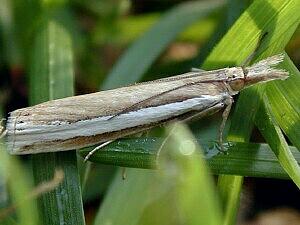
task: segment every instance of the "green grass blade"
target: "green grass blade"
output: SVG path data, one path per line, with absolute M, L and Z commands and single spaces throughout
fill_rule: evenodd
M 0 32 L 1 38 L 1 43 L 0 41 L 1 47 L 0 64 L 1 66 L 2 60 L 5 60 L 10 66 L 14 66 L 19 64 L 21 60 L 21 52 L 18 46 L 19 43 L 15 40 L 17 40 L 16 35 L 14 32 L 15 31 L 15 27 L 13 22 L 12 1 L 8 0 L 2 0 L 0 6 L 0 16 L 0 20 L 1 34 Z
M 268 100 L 270 104 L 270 109 L 275 119 L 278 124 L 282 129 L 294 146 L 295 146 L 300 150 L 300 94 L 299 86 L 300 84 L 300 74 L 298 70 L 291 60 L 286 55 L 286 59 L 281 65 L 281 67 L 289 72 L 290 76 L 285 82 L 275 82 L 271 85 L 267 85 L 266 93 Z
M 264 104 L 260 108 L 257 114 L 256 119 L 256 123 L 263 135 L 270 145 L 273 151 L 277 157 L 281 165 L 286 171 L 300 189 L 300 168 L 298 163 L 294 157 L 280 129 L 275 120 L 273 115 L 271 113 L 270 105 L 266 96 L 265 95 Z
M 263 57 L 282 51 L 284 47 L 293 33 L 299 21 L 299 14 L 295 15 L 296 11 L 299 10 L 299 4 L 294 1 L 255 1 L 245 12 L 233 26 L 223 39 L 210 55 L 204 64 L 204 68 L 213 68 L 219 65 L 232 64 L 237 65 L 241 64 L 246 57 L 251 54 L 257 42 L 257 37 L 266 32 L 270 33 L 260 49 L 260 53 L 267 49 Z M 253 87 L 241 93 L 233 115 L 231 127 L 227 139 L 231 141 L 249 141 L 253 126 L 253 120 L 259 104 L 257 103 L 259 99 L 257 93 L 258 87 Z M 241 177 L 225 177 L 223 176 L 219 178 L 219 184 L 226 184 L 220 192 L 228 197 L 222 197 L 230 200 L 224 202 L 226 210 L 224 224 L 234 224 L 236 211 L 238 207 L 230 207 L 232 200 L 238 201 L 238 196 L 239 191 L 235 191 L 241 186 L 242 181 Z
M 205 163 L 200 154 L 184 156 L 178 152 L 178 148 L 174 148 L 174 146 L 184 146 L 185 141 L 191 138 L 189 133 L 186 128 L 178 129 L 170 136 L 172 140 L 166 144 L 163 152 L 165 153 L 161 160 L 161 169 L 157 171 L 153 171 L 128 169 L 126 172 L 126 180 L 121 180 L 121 173 L 117 174 L 105 199 L 99 214 L 98 214 L 94 224 L 99 225 L 103 225 L 108 223 L 132 225 L 136 224 L 143 225 L 154 225 L 163 224 L 168 225 L 179 224 L 178 221 L 182 224 L 205 224 L 220 225 L 221 217 L 220 209 L 217 202 L 217 196 L 214 192 L 213 181 L 209 175 Z M 126 207 L 123 206 L 126 201 Z M 167 155 L 170 155 L 170 159 Z
M 31 181 L 28 173 L 20 163 L 17 158 L 11 157 L 6 152 L 4 143 L 0 142 L 0 174 L 1 182 L 6 182 L 7 187 L 9 187 L 11 200 L 8 204 L 0 205 L 0 224 L 13 224 L 32 225 L 36 225 L 40 224 L 38 220 L 37 208 L 36 206 L 35 199 L 28 198 L 29 194 L 32 189 Z M 16 218 L 11 216 L 15 214 L 8 214 L 4 213 L 4 209 L 13 205 L 16 206 L 15 212 Z M 1 187 L 0 192 L 2 201 L 5 195 L 4 191 Z
M 218 192 L 221 199 L 222 200 L 224 215 L 223 219 L 222 224 L 235 224 L 236 222 L 236 217 L 238 212 L 240 199 L 240 195 L 242 188 L 243 180 L 244 180 L 242 176 L 223 175 L 219 175 L 218 180 Z
M 108 191 L 94 222 L 95 225 L 102 225 L 110 223 L 113 224 L 124 224 L 129 225 L 138 224 L 138 221 L 143 209 L 151 202 L 151 198 L 153 198 L 151 190 L 151 184 L 153 184 L 156 178 L 154 171 L 141 170 L 133 169 L 126 170 L 126 179 L 122 180 L 122 175 L 120 171 L 117 173 Z M 153 194 L 158 195 L 158 193 L 153 192 Z M 126 203 L 126 207 L 124 207 L 124 203 Z
M 36 203 L 35 199 L 28 197 L 32 188 L 32 182 L 31 178 L 24 167 L 20 162 L 17 157 L 9 156 L 6 151 L 6 147 L 4 141 L 0 139 L 0 224 L 7 225 L 21 224 L 28 225 L 39 225 Z M 6 209 L 12 206 L 12 205 L 16 206 L 12 214 L 7 213 Z M 2 108 L 0 105 L 0 116 L 2 119 Z
M 297 85 L 300 83 L 300 74 L 299 72 L 287 56 L 285 62 L 280 66 L 285 70 L 289 71 L 290 75 L 289 79 L 284 82 L 275 82 L 271 85 L 268 86 L 265 95 L 263 95 L 264 103 L 256 117 L 256 124 L 278 158 L 282 166 L 287 172 L 296 184 L 300 187 L 300 168 L 297 162 L 291 153 L 291 152 L 279 127 L 281 127 L 290 140 L 299 150 L 300 148 L 300 118 L 299 116 L 300 102 L 297 96 L 299 93 L 299 89 Z
M 238 142 L 231 142 L 231 144 L 228 148 L 228 154 L 219 154 L 219 151 L 211 140 L 206 140 L 198 139 L 198 142 L 203 146 L 205 157 L 208 161 L 210 167 L 214 174 L 232 174 L 244 176 L 277 178 L 289 178 L 286 172 L 281 167 L 276 157 L 267 144 L 246 143 Z M 92 162 L 96 162 L 104 164 L 115 165 L 125 167 L 129 167 L 149 169 L 157 168 L 158 164 L 157 159 L 157 151 L 163 140 L 163 138 L 130 138 L 114 142 L 92 155 L 90 159 Z M 298 163 L 300 161 L 300 154 L 295 147 L 290 147 L 291 150 Z M 83 149 L 80 153 L 82 157 L 86 156 L 89 151 Z
M 119 29 L 119 36 L 120 38 L 116 41 L 118 45 L 123 46 L 133 42 L 143 35 L 148 30 L 160 19 L 162 13 L 150 13 L 133 15 L 129 15 L 125 17 L 121 20 L 117 21 L 117 26 Z M 179 41 L 194 42 L 200 43 L 206 40 L 215 28 L 218 19 L 218 15 L 213 15 L 197 22 L 188 27 L 189 28 L 185 30 L 175 39 Z M 99 36 L 101 36 L 100 32 L 104 31 L 100 29 Z M 98 33 L 95 34 L 98 35 Z
M 299 9 L 299 2 L 291 0 L 284 0 L 272 1 L 269 0 L 265 1 L 256 1 L 247 9 L 215 48 L 204 63 L 202 68 L 207 69 L 218 68 L 230 65 L 240 65 L 247 56 L 249 56 L 253 51 L 261 34 L 268 32 L 268 34 L 260 48 L 259 55 L 267 49 L 272 48 L 272 52 L 268 52 L 268 54 L 273 54 L 282 51 L 297 27 L 298 26 L 300 17 L 298 13 Z
M 65 28 L 53 21 L 47 21 L 41 28 L 37 34 L 33 51 L 33 55 L 31 63 L 30 84 L 30 103 L 35 104 L 52 99 L 73 95 L 74 73 L 73 69 L 72 46 L 71 40 Z M 63 169 L 65 177 L 61 185 L 51 192 L 43 195 L 38 201 L 40 217 L 43 225 L 50 224 L 85 224 L 84 220 L 79 178 L 77 167 L 76 151 L 68 151 L 70 152 L 50 153 L 32 155 L 33 171 L 36 184 L 51 179 L 54 173 L 55 169 L 59 168 Z
M 196 143 L 194 138 L 187 127 L 181 124 L 176 124 L 168 128 L 169 132 L 168 139 L 160 154 L 162 160 L 166 160 L 162 157 L 166 154 L 171 154 L 175 160 L 175 170 L 178 171 L 175 177 L 176 181 L 176 188 L 175 188 L 178 200 L 178 210 L 183 220 L 183 224 L 194 225 L 202 224 L 213 225 L 220 225 L 222 220 L 222 215 L 218 197 L 214 186 L 214 182 L 203 156 L 202 151 Z M 174 167 L 167 162 L 164 169 L 168 169 L 173 171 Z
M 299 8 L 294 1 L 277 1 L 276 3 L 269 1 L 256 1 L 251 5 L 235 24 L 215 50 L 211 55 L 213 58 L 208 58 L 208 62 L 207 66 L 214 66 L 212 61 L 221 61 L 231 59 L 235 63 L 240 64 L 245 57 L 241 55 L 245 52 L 248 56 L 251 52 L 244 49 L 248 46 L 248 43 L 253 46 L 250 39 L 258 33 L 270 32 L 272 36 L 269 40 L 265 42 L 265 46 L 262 46 L 261 51 L 264 49 L 269 48 L 269 52 L 264 54 L 267 56 L 282 50 L 293 33 L 299 20 L 299 16 L 297 15 L 293 18 L 290 16 Z M 228 136 L 228 140 L 233 141 L 248 141 L 252 132 L 253 124 L 253 119 L 258 107 L 258 98 L 256 92 L 259 87 L 255 87 L 243 92 L 239 97 L 238 103 L 236 106 L 230 130 Z M 235 216 L 237 207 L 230 207 L 231 201 L 229 201 L 224 203 L 226 204 L 225 220 L 224 224 L 232 224 Z M 219 183 L 229 184 L 229 186 L 235 184 L 229 180 L 240 180 L 242 183 L 242 179 L 223 176 L 219 178 Z M 228 190 L 228 198 L 229 198 L 239 192 L 232 193 L 234 188 L 230 189 L 225 186 L 225 189 L 220 193 L 224 193 Z M 234 42 L 234 46 L 228 42 L 233 39 L 242 41 Z M 272 42 L 275 38 L 281 45 Z M 244 46 L 243 48 L 239 46 L 238 42 L 241 42 Z M 284 31 L 286 32 L 283 38 L 281 36 Z M 223 59 L 219 54 L 224 53 Z M 227 48 L 231 52 L 224 52 Z M 232 199 L 238 200 L 238 196 Z M 241 184 L 237 184 L 237 186 L 241 186 Z M 254 41 L 254 46 L 257 44 Z M 227 56 L 224 54 L 231 54 Z
M 240 195 L 242 186 L 244 180 L 242 176 L 222 175 L 218 175 L 218 187 L 220 198 L 222 199 L 223 213 L 224 211 L 223 225 L 232 224 L 236 223 L 236 217 L 239 206 Z M 227 26 L 232 26 L 234 22 L 238 19 L 245 10 L 248 5 L 249 7 L 249 2 L 245 0 L 241 1 L 237 0 L 229 0 L 227 6 Z M 234 122 L 231 127 L 230 134 L 232 131 L 234 126 Z
M 20 61 L 26 66 L 28 65 L 31 52 L 32 40 L 35 34 L 35 30 L 40 24 L 43 21 L 41 15 L 42 15 L 41 10 L 42 12 L 41 1 L 37 0 L 28 1 L 10 0 L 13 19 L 12 17 L 13 23 L 13 32 L 15 35 L 16 45 L 18 53 L 20 57 Z
M 190 25 L 222 5 L 225 2 L 222 0 L 217 0 L 213 1 L 192 2 L 184 3 L 172 9 L 162 18 L 147 32 L 132 45 L 125 53 L 117 63 L 102 86 L 102 88 L 107 89 L 129 84 L 133 83 L 141 79 L 142 76 L 156 59 L 177 36 L 181 32 Z

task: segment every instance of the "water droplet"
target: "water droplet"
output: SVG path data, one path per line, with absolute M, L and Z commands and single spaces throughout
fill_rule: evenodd
M 180 150 L 181 154 L 186 155 L 190 155 L 194 153 L 196 149 L 196 147 L 195 143 L 191 140 L 186 140 L 182 142 L 181 141 L 179 148 L 179 152 Z

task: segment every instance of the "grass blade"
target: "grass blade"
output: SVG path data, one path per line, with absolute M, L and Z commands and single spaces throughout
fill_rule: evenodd
M 47 21 L 37 34 L 31 66 L 30 87 L 30 103 L 35 104 L 52 99 L 73 95 L 73 70 L 72 47 L 71 40 L 65 29 L 56 22 L 52 21 Z M 42 224 L 85 224 L 84 220 L 79 178 L 77 167 L 76 151 L 68 151 L 70 152 L 50 153 L 32 155 L 33 168 L 34 176 L 36 184 L 51 179 L 56 168 L 60 168 L 64 171 L 65 177 L 61 185 L 51 192 L 43 195 L 39 200 L 39 211 Z
M 128 169 L 126 172 L 126 180 L 122 180 L 122 172 L 120 171 L 116 174 L 114 179 L 108 190 L 108 192 L 96 217 L 94 223 L 96 225 L 102 225 L 110 223 L 113 224 L 124 224 L 129 225 L 138 224 L 139 217 L 142 213 L 142 211 L 147 205 L 151 203 L 151 198 L 156 198 L 150 194 L 152 193 L 157 195 L 161 195 L 159 193 L 151 192 L 150 185 L 155 182 L 155 172 L 151 171 L 132 169 Z M 124 202 L 126 202 L 126 211 L 124 206 Z
M 222 225 L 232 224 L 236 223 L 236 216 L 238 211 L 239 205 L 240 196 L 242 185 L 244 180 L 242 176 L 222 175 L 218 175 L 218 188 L 220 197 L 222 201 L 224 216 Z M 232 26 L 233 24 L 240 16 L 250 4 L 248 1 L 242 0 L 244 1 L 234 0 L 229 0 L 227 6 L 228 10 L 227 15 L 227 26 Z M 232 132 L 233 126 L 231 126 L 230 132 Z
M 261 106 L 260 110 L 256 116 L 256 124 L 264 137 L 270 145 L 273 151 L 278 158 L 282 166 L 287 172 L 296 184 L 300 187 L 300 168 L 296 160 L 293 156 L 283 135 L 280 129 L 280 126 L 291 141 L 299 150 L 300 146 L 299 137 L 300 139 L 300 119 L 299 114 L 300 102 L 296 96 L 299 91 L 297 86 L 300 82 L 300 74 L 299 72 L 287 56 L 285 61 L 281 66 L 290 73 L 289 79 L 281 85 L 282 82 L 275 82 L 267 87 L 266 93 L 261 93 L 265 103 Z
M 282 129 L 294 146 L 300 149 L 300 98 L 299 100 L 300 92 L 299 88 L 300 82 L 300 74 L 298 70 L 291 60 L 286 55 L 286 59 L 281 65 L 281 67 L 289 72 L 290 76 L 285 82 L 275 82 L 271 85 L 268 85 L 266 89 L 266 93 L 270 107 L 272 113 L 276 122 Z
M 265 46 L 261 46 L 261 52 L 265 49 L 269 48 L 268 53 L 263 54 L 265 57 L 281 51 L 286 44 L 296 28 L 295 24 L 300 20 L 298 15 L 292 18 L 289 13 L 295 13 L 295 9 L 299 10 L 299 5 L 292 1 L 277 1 L 276 3 L 269 1 L 256 1 L 251 5 L 239 19 L 208 58 L 204 67 L 214 67 L 215 62 L 221 62 L 231 60 L 233 64 L 240 64 L 245 57 L 251 53 L 251 50 L 247 50 L 248 42 L 253 47 L 253 41 L 251 44 L 251 38 L 258 33 L 271 32 L 272 37 L 265 44 Z M 227 140 L 234 141 L 249 141 L 253 126 L 253 119 L 258 107 L 258 100 L 257 93 L 258 87 L 254 87 L 243 92 L 239 97 L 238 103 L 236 106 Z M 229 187 L 234 183 L 241 188 L 241 184 L 238 184 L 234 181 L 238 180 L 242 182 L 241 178 L 228 177 L 227 178 L 223 176 L 219 178 L 219 184 L 224 183 L 230 185 L 220 192 L 224 193 L 229 189 L 228 198 L 240 192 L 239 191 L 231 192 L 236 188 Z M 224 224 L 232 224 L 235 219 L 233 218 L 236 212 L 231 212 L 237 209 L 237 207 L 230 207 L 231 201 L 228 200 L 225 215 L 226 220 L 225 220 Z M 274 39 L 278 39 L 278 44 L 271 41 Z M 286 30 L 286 34 L 282 38 L 281 35 Z M 243 46 L 239 47 L 239 41 Z M 238 200 L 238 196 L 232 199 Z M 247 31 L 243 30 L 247 27 Z M 231 40 L 237 40 L 234 42 Z M 226 50 L 231 50 L 227 52 Z
M 182 216 L 183 224 L 193 225 L 200 224 L 218 225 L 221 224 L 222 218 L 221 210 L 215 188 L 213 179 L 207 166 L 202 154 L 202 150 L 198 148 L 194 138 L 186 126 L 179 123 L 169 127 L 168 132 L 167 140 L 159 156 L 164 160 L 164 155 L 166 158 L 170 154 L 172 158 L 164 167 L 163 169 L 174 169 L 174 166 L 169 163 L 174 163 L 177 171 L 178 171 L 175 177 L 176 182 L 175 189 L 178 205 L 177 205 L 179 213 Z
M 35 225 L 39 224 L 36 204 L 35 203 L 35 199 L 31 198 L 28 198 L 30 192 L 32 188 L 29 175 L 24 168 L 20 163 L 17 158 L 9 156 L 5 150 L 5 146 L 2 142 L 0 145 L 0 175 L 2 182 L 7 182 L 8 188 L 9 186 L 11 200 L 8 204 L 0 206 L 0 224 L 14 224 Z M 11 207 L 16 208 L 10 212 L 15 212 L 17 219 L 12 216 L 8 211 L 5 210 Z M 4 190 L 0 189 L 1 197 L 3 201 L 4 194 Z
M 7 225 L 19 224 L 30 225 L 37 225 L 39 224 L 36 204 L 35 199 L 28 197 L 32 189 L 31 178 L 23 166 L 20 162 L 17 157 L 14 157 L 7 154 L 5 144 L 1 138 L 0 143 L 0 224 Z M 2 111 L 2 107 L 0 105 L 0 118 L 3 114 Z M 14 213 L 16 214 L 17 218 L 14 217 Z M 10 191 L 8 193 L 8 186 Z
M 278 1 L 274 2 L 268 1 L 255 1 L 245 12 L 234 25 L 208 58 L 204 65 L 204 68 L 210 68 L 215 66 L 216 62 L 222 64 L 226 62 L 239 65 L 251 52 L 257 41 L 250 40 L 255 36 L 269 31 L 270 39 L 261 46 L 260 53 L 268 48 L 268 52 L 265 53 L 263 57 L 282 51 L 291 36 L 296 28 L 299 19 L 299 15 L 291 16 L 299 9 L 299 5 L 293 1 Z M 228 140 L 233 141 L 249 141 L 253 126 L 253 119 L 258 107 L 258 100 L 257 93 L 258 87 L 253 87 L 241 93 L 233 115 L 232 122 L 228 136 Z M 219 178 L 219 184 L 225 183 L 228 187 L 224 186 L 222 194 L 227 193 L 228 196 L 222 198 L 229 199 L 238 200 L 236 188 L 241 187 L 242 177 L 225 177 L 223 176 Z M 226 206 L 225 219 L 224 224 L 234 224 L 236 211 L 238 207 L 230 207 L 231 201 L 225 202 Z M 275 38 L 279 44 L 273 42 Z M 238 180 L 241 183 L 234 182 Z M 237 196 L 232 198 L 233 195 Z M 283 37 L 283 32 L 285 32 Z M 248 48 L 250 44 L 250 49 Z
M 221 220 L 221 214 L 216 195 L 214 192 L 213 181 L 209 174 L 204 161 L 200 154 L 183 155 L 180 151 L 186 152 L 190 150 L 189 148 L 183 149 L 177 146 L 184 147 L 187 140 L 191 140 L 191 136 L 186 127 L 181 126 L 177 126 L 175 131 L 171 133 L 170 139 L 165 145 L 161 162 L 161 168 L 157 171 L 145 171 L 129 169 L 125 180 L 121 180 L 121 173 L 117 174 L 107 195 L 103 203 L 102 209 L 95 220 L 95 224 L 102 225 L 109 223 L 114 224 L 123 224 L 132 225 L 136 224 L 143 225 L 153 225 L 164 224 L 168 225 L 179 224 L 186 224 L 190 225 L 197 224 L 204 224 L 219 225 Z M 124 208 L 123 202 L 127 202 L 127 206 Z
M 244 180 L 242 176 L 223 175 L 219 175 L 218 180 L 218 192 L 223 204 L 224 217 L 222 223 L 223 224 L 235 224 L 236 222 L 236 217 L 238 212 L 240 199 L 240 195 L 242 188 L 243 180 Z
M 264 104 L 260 108 L 257 114 L 256 119 L 256 123 L 263 135 L 270 145 L 273 151 L 277 157 L 281 165 L 286 171 L 300 189 L 300 168 L 298 163 L 294 157 L 279 127 L 274 119 L 274 117 L 271 113 L 270 105 L 266 96 L 265 95 Z
M 219 150 L 215 146 L 211 140 L 196 139 L 203 146 L 205 158 L 207 159 L 210 167 L 214 174 L 231 174 L 254 177 L 264 177 L 285 179 L 289 178 L 286 172 L 281 167 L 276 157 L 267 144 L 246 143 L 238 142 L 231 142 L 231 144 L 228 148 L 228 154 L 219 154 Z M 157 159 L 157 151 L 159 147 L 163 142 L 163 138 L 130 138 L 114 142 L 92 155 L 90 160 L 98 163 L 128 167 L 151 169 L 157 168 L 158 164 Z M 290 147 L 292 153 L 298 162 L 300 162 L 300 154 L 295 147 Z M 79 152 L 83 157 L 87 155 L 89 151 L 87 149 Z

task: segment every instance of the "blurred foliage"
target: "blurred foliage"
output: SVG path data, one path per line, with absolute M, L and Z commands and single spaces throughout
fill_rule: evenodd
M 29 83 L 30 104 L 33 105 L 49 100 L 71 96 L 74 94 L 74 78 L 73 51 L 72 40 L 70 34 L 59 21 L 56 16 L 52 17 L 48 16 L 37 30 L 30 62 Z M 77 165 L 76 151 L 68 151 L 66 152 L 51 152 L 43 154 L 35 154 L 31 156 L 32 170 L 35 184 L 37 185 L 51 179 L 58 169 L 62 171 L 64 178 L 62 182 L 53 190 L 43 194 L 38 200 L 39 215 L 40 223 L 44 225 L 60 224 L 61 223 L 68 225 L 75 224 L 81 225 L 85 224 L 83 211 L 79 177 Z
M 201 152 L 187 128 L 179 123 L 167 129 L 167 140 L 162 146 L 160 159 L 160 167 L 158 171 L 146 171 L 130 169 L 125 173 L 127 177 L 125 181 L 120 180 L 121 174 L 117 173 L 115 178 L 103 203 L 102 209 L 96 217 L 95 224 L 100 225 L 109 223 L 114 224 L 153 224 L 196 224 L 221 224 L 221 212 L 220 207 L 213 183 L 213 179 L 209 174 L 205 161 L 199 152 Z M 130 202 L 124 211 L 124 202 Z
M 150 1 L 142 0 L 91 0 L 87 1 L 73 0 L 0 0 L 0 106 L 2 115 L 6 115 L 11 110 L 55 98 L 67 96 L 73 93 L 73 73 L 76 75 L 75 94 L 89 93 L 102 88 L 110 88 L 143 80 L 150 80 L 184 72 L 201 64 L 207 69 L 240 64 L 253 49 L 260 34 L 264 31 L 270 32 L 260 51 L 256 60 L 285 50 L 289 56 L 281 66 L 290 72 L 291 76 L 289 80 L 247 90 L 240 95 L 227 128 L 228 140 L 233 142 L 227 155 L 220 155 L 212 143 L 216 137 L 221 114 L 212 116 L 190 125 L 201 146 L 198 146 L 186 126 L 180 126 L 167 131 L 168 139 L 163 148 L 163 157 L 157 157 L 157 145 L 161 144 L 161 128 L 150 132 L 151 137 L 122 140 L 108 146 L 93 156 L 90 160 L 120 166 L 151 168 L 160 164 L 158 171 L 131 169 L 125 170 L 126 180 L 121 179 L 122 171 L 114 167 L 100 165 L 84 166 L 79 156 L 79 172 L 82 176 L 83 198 L 86 203 L 86 224 L 235 224 L 243 176 L 292 179 L 299 187 L 299 142 L 300 138 L 299 119 L 299 97 L 300 37 L 299 20 L 300 2 L 293 0 L 264 1 L 234 0 L 212 0 L 188 2 L 177 0 Z M 32 168 L 28 158 L 10 157 L 4 151 L 5 146 L 1 143 L 0 162 L 0 224 L 39 224 L 34 199 L 26 198 L 34 187 L 31 174 Z M 43 198 L 45 208 L 39 206 L 39 215 L 43 214 L 43 220 L 52 223 L 48 218 L 59 216 L 57 221 L 81 221 L 76 224 L 84 223 L 81 213 L 82 207 L 75 154 L 63 153 L 60 159 L 44 155 L 35 157 L 35 176 L 40 176 L 36 184 L 52 177 L 53 168 L 42 168 L 47 160 L 55 166 L 58 161 L 66 167 L 66 179 L 62 187 Z M 220 176 L 217 191 L 209 170 L 216 174 L 234 174 L 242 177 Z M 59 197 L 68 196 L 70 203 L 68 207 L 60 205 Z M 16 206 L 12 213 L 4 214 L 9 206 Z M 78 152 L 83 156 L 89 149 Z M 246 143 L 250 142 L 266 142 L 266 144 Z M 58 214 L 53 212 L 61 210 Z

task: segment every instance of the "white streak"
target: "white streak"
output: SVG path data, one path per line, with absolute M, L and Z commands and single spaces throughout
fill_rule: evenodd
M 117 131 L 138 126 L 145 125 L 169 119 L 183 114 L 193 110 L 201 111 L 223 101 L 226 97 L 226 95 L 209 96 L 210 95 L 203 95 L 200 97 L 186 100 L 181 102 L 177 102 L 159 106 L 140 109 L 132 112 L 122 114 L 110 120 L 111 116 L 107 116 L 99 117 L 88 120 L 84 120 L 73 123 L 70 123 L 55 121 L 48 125 L 41 125 L 33 124 L 29 122 L 19 123 L 15 125 L 12 117 L 8 129 L 8 141 L 10 146 L 14 148 L 13 151 L 22 147 L 36 143 L 40 143 L 44 141 L 64 140 L 80 136 L 90 136 Z

